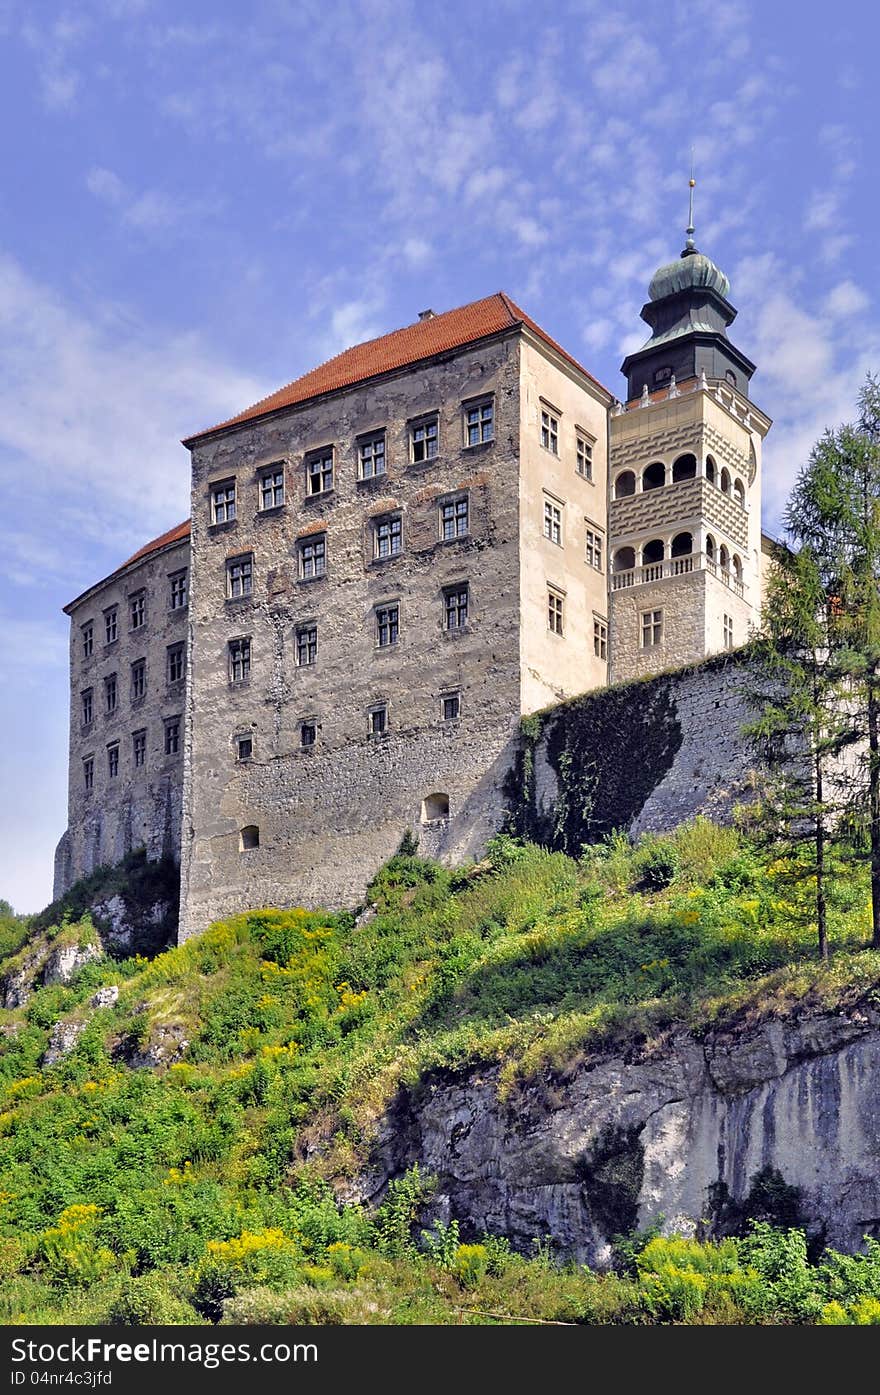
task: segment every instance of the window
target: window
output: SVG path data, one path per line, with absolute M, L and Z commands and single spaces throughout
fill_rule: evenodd
M 461 702 L 460 693 L 444 694 L 441 699 L 442 716 L 444 721 L 451 721 L 459 719 L 461 714 Z
M 437 416 L 413 425 L 410 429 L 410 447 L 411 459 L 413 463 L 419 463 L 436 457 L 438 453 L 438 441 L 439 433 Z
M 386 465 L 385 450 L 385 433 L 381 432 L 360 441 L 358 446 L 359 460 L 359 478 L 365 480 L 385 474 Z
M 136 768 L 144 766 L 146 757 L 146 730 L 141 730 L 133 733 L 133 763 Z
M 723 616 L 723 643 L 726 650 L 734 649 L 734 631 L 733 618 L 725 613 Z
M 615 479 L 614 492 L 614 498 L 618 499 L 631 496 L 636 493 L 636 480 L 635 473 L 629 469 L 620 473 Z
M 262 471 L 259 478 L 260 496 L 260 511 L 265 511 L 282 506 L 285 501 L 284 467 L 281 463 Z
M 593 637 L 594 653 L 596 657 L 603 660 L 607 659 L 607 622 L 597 617 L 594 617 L 593 628 Z
M 402 550 L 402 519 L 400 514 L 379 519 L 374 522 L 374 558 L 383 559 L 399 555 Z
M 467 535 L 469 528 L 469 501 L 466 495 L 456 499 L 443 502 L 440 506 L 440 535 L 442 540 L 448 540 Z
M 93 791 L 94 785 L 94 757 L 88 756 L 83 759 L 83 767 L 84 787 L 87 792 Z
M 469 601 L 469 583 L 462 583 L 444 590 L 444 600 L 445 630 L 450 631 L 458 631 L 467 628 Z
M 309 666 L 315 664 L 317 652 L 317 625 L 307 625 L 296 629 L 296 645 L 297 665 L 302 666 Z
M 259 826 L 252 825 L 243 827 L 240 831 L 239 847 L 240 851 L 250 850 L 259 848 L 260 844 Z
M 333 489 L 333 451 L 331 446 L 322 450 L 311 453 L 306 458 L 306 470 L 307 492 L 310 496 L 328 492 Z
M 557 545 L 562 546 L 562 507 L 549 500 L 545 499 L 544 504 L 544 515 L 543 528 L 544 536 Z
M 466 405 L 464 410 L 465 444 L 471 446 L 485 443 L 494 440 L 494 403 L 491 399 L 482 402 Z
M 368 716 L 368 734 L 371 736 L 378 736 L 384 734 L 387 729 L 387 706 L 383 704 L 370 709 Z
M 180 734 L 180 720 L 176 718 L 165 722 L 164 743 L 164 750 L 166 755 L 173 755 L 178 754 L 179 750 Z
M 253 561 L 252 554 L 242 556 L 227 560 L 226 566 L 227 582 L 227 599 L 233 599 L 243 598 L 252 595 L 253 583 Z
M 183 570 L 170 576 L 170 606 L 172 610 L 187 607 L 187 571 Z
M 241 638 L 229 642 L 228 650 L 229 654 L 229 674 L 231 683 L 249 681 L 251 664 L 251 642 L 249 638 Z
M 395 604 L 376 608 L 377 640 L 379 647 L 388 647 L 397 643 L 399 635 L 399 605 Z
M 105 705 L 107 714 L 111 714 L 116 711 L 118 694 L 117 683 L 117 675 L 114 673 L 105 678 Z
M 108 645 L 116 642 L 118 635 L 118 613 L 117 606 L 105 612 L 105 643 Z
M 251 736 L 239 736 L 235 738 L 236 761 L 245 762 L 251 760 L 253 752 L 253 740 Z
M 211 492 L 212 508 L 212 523 L 217 524 L 227 523 L 236 520 L 236 486 L 234 481 L 213 487 Z
M 426 823 L 449 818 L 449 795 L 444 792 L 436 792 L 425 797 L 422 802 L 421 815 L 421 822 Z
M 130 627 L 133 631 L 144 626 L 146 617 L 146 600 L 144 592 L 130 598 Z
M 555 455 L 558 455 L 558 419 L 549 409 L 541 409 L 541 445 Z
M 108 775 L 110 779 L 118 777 L 119 767 L 119 748 L 118 743 L 107 747 L 108 767 Z
M 300 725 L 300 744 L 302 748 L 311 748 L 316 744 L 317 724 L 314 719 L 306 719 Z
M 586 562 L 599 571 L 603 571 L 603 547 L 604 541 L 603 534 L 594 527 L 588 526 L 586 532 Z
M 564 635 L 564 598 L 562 594 L 548 588 L 548 626 L 551 632 L 560 635 Z
M 131 667 L 131 699 L 133 702 L 144 698 L 146 690 L 146 665 L 145 660 L 141 659 L 133 663 Z
M 82 721 L 83 725 L 90 725 L 93 719 L 93 690 L 89 689 L 82 692 L 81 696 L 82 708 Z
M 593 480 L 593 442 L 578 432 L 576 439 L 576 470 L 580 476 L 589 481 Z
M 641 619 L 641 647 L 646 648 L 661 645 L 663 638 L 663 611 L 659 609 L 642 612 Z
M 88 622 L 82 626 L 82 636 L 83 658 L 87 659 L 91 657 L 93 652 L 94 634 L 93 622 Z
M 167 648 L 167 680 L 169 685 L 182 682 L 185 674 L 185 647 L 183 643 L 179 643 Z
M 299 541 L 299 568 L 300 578 L 304 580 L 316 579 L 325 575 L 326 569 L 326 535 L 321 534 Z

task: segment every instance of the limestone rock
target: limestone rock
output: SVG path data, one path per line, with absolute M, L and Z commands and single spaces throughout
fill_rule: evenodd
M 52 949 L 48 956 L 43 973 L 43 983 L 48 985 L 55 983 L 68 984 L 78 969 L 87 964 L 103 957 L 101 948 L 95 944 L 89 944 L 81 947 L 75 944 L 69 944 Z

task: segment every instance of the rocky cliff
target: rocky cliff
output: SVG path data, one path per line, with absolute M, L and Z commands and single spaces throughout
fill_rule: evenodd
M 719 1233 L 747 1213 L 758 1192 L 769 1184 L 788 1209 L 787 1220 L 803 1223 L 816 1239 L 850 1252 L 860 1248 L 864 1234 L 880 1235 L 880 1013 L 870 999 L 844 1012 L 823 1012 L 696 1036 L 680 1030 L 662 1044 L 628 1054 L 596 1054 L 567 1073 L 530 1080 L 500 1099 L 495 1069 L 473 1069 L 458 1076 L 434 1076 L 400 1093 L 381 1126 L 369 1173 L 358 1179 L 361 1196 L 373 1200 L 387 1180 L 415 1163 L 438 1178 L 437 1206 L 441 1215 L 458 1217 L 464 1227 L 506 1234 L 519 1248 L 528 1248 L 533 1237 L 551 1236 L 558 1250 L 592 1266 L 608 1263 L 613 1235 L 660 1221 L 665 1231 Z

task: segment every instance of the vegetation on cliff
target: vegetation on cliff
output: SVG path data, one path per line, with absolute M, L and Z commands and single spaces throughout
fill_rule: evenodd
M 589 1052 L 657 1037 L 678 1022 L 697 1029 L 815 1006 L 879 1001 L 880 957 L 869 949 L 870 899 L 866 873 L 832 878 L 828 909 L 831 962 L 815 962 L 809 881 L 799 874 L 797 856 L 763 860 L 740 834 L 699 820 L 666 837 L 608 839 L 579 860 L 501 836 L 484 863 L 450 872 L 405 850 L 376 877 L 365 917 L 263 909 L 216 924 L 202 936 L 157 956 L 84 961 L 68 982 L 35 983 L 22 1006 L 3 1012 L 0 1082 L 0 1317 L 4 1322 L 418 1322 L 526 1318 L 580 1322 L 876 1322 L 880 1316 L 880 1246 L 859 1257 L 808 1255 L 802 1232 L 766 1226 L 786 1215 L 769 1200 L 744 1236 L 704 1242 L 645 1236 L 620 1239 L 615 1272 L 600 1276 L 556 1262 L 549 1237 L 536 1236 L 533 1256 L 518 1256 L 499 1237 L 459 1235 L 457 1225 L 425 1227 L 419 1214 L 431 1181 L 412 1172 L 394 1182 L 377 1214 L 338 1200 L 368 1155 L 373 1126 L 402 1081 L 413 1083 L 431 1069 L 497 1061 L 504 1091 L 538 1071 L 568 1072 Z M 14 925 L 5 930 L 0 979 L 19 969 L 26 947 Z M 45 1064 L 46 1050 L 69 1022 L 79 1030 L 56 1065 Z M 60 926 L 64 941 L 92 943 L 87 922 Z

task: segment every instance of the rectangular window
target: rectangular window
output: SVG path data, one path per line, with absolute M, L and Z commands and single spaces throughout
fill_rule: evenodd
M 133 761 L 135 768 L 145 766 L 146 752 L 146 731 L 143 730 L 133 733 Z
M 544 507 L 544 517 L 543 526 L 544 536 L 557 545 L 562 546 L 562 507 L 545 498 Z
M 359 478 L 364 480 L 384 475 L 386 470 L 385 433 L 381 432 L 360 441 L 358 446 L 359 462 Z
M 641 612 L 641 647 L 646 648 L 661 645 L 663 638 L 663 613 L 662 609 Z
M 138 660 L 131 665 L 131 699 L 134 701 L 144 698 L 146 690 L 146 667 L 145 660 Z
M 237 599 L 252 595 L 253 575 L 253 561 L 252 554 L 243 556 L 227 560 L 226 566 L 227 582 L 227 599 Z
M 374 521 L 374 556 L 378 559 L 388 558 L 399 555 L 402 550 L 402 520 L 400 515 L 394 515 Z
M 93 653 L 94 635 L 94 629 L 93 622 L 89 622 L 82 626 L 82 636 L 83 658 L 87 659 L 91 657 Z
M 82 709 L 82 721 L 83 725 L 90 725 L 93 719 L 93 689 L 88 689 L 81 693 Z
M 299 541 L 299 573 L 301 579 L 314 579 L 325 575 L 326 569 L 326 535 L 323 534 Z
M 237 736 L 235 739 L 236 761 L 243 762 L 249 761 L 252 757 L 253 751 L 253 741 L 251 736 Z
M 114 673 L 105 678 L 105 705 L 107 714 L 111 714 L 116 711 L 118 694 L 117 675 Z
M 187 607 L 187 571 L 183 570 L 170 576 L 170 606 L 172 610 Z
M 130 627 L 133 631 L 144 626 L 146 615 L 146 601 L 145 594 L 142 593 L 130 598 Z
M 725 613 L 723 619 L 724 648 L 728 650 L 734 648 L 734 631 L 733 618 Z
M 607 657 L 607 622 L 594 616 L 593 627 L 593 635 L 594 655 L 604 661 Z
M 118 611 L 116 607 L 105 612 L 105 643 L 108 645 L 117 641 L 118 634 Z
M 465 445 L 470 446 L 484 443 L 494 439 L 494 404 L 492 400 L 487 401 L 467 405 L 464 409 L 464 423 Z
M 460 693 L 444 694 L 441 701 L 443 721 L 449 721 L 456 720 L 460 717 L 461 707 Z
M 447 589 L 444 592 L 444 607 L 445 629 L 450 632 L 467 628 L 469 601 L 469 586 L 466 582 Z
M 83 765 L 84 787 L 87 792 L 93 791 L 94 785 L 94 759 L 91 755 L 83 759 Z
M 241 638 L 229 642 L 228 650 L 229 654 L 229 674 L 231 683 L 249 681 L 251 664 L 251 642 L 249 638 Z
M 589 481 L 593 480 L 593 442 L 578 432 L 576 439 L 576 470 L 580 476 Z
M 601 572 L 603 568 L 604 537 L 600 530 L 588 525 L 586 532 L 586 559 L 588 564 Z
M 328 492 L 333 489 L 334 478 L 333 457 L 333 450 L 331 446 L 322 450 L 313 452 L 306 457 L 306 470 L 307 492 L 310 496 Z
M 306 748 L 312 747 L 316 744 L 317 724 L 315 720 L 311 719 L 306 719 L 300 725 L 300 741 L 301 747 Z
M 439 430 L 438 419 L 434 418 L 414 424 L 410 429 L 411 459 L 413 463 L 419 463 L 436 457 L 438 453 Z
M 167 681 L 169 685 L 182 682 L 185 675 L 185 646 L 182 642 L 167 648 Z
M 558 419 L 549 409 L 541 409 L 541 443 L 543 447 L 555 455 L 558 455 Z
M 469 501 L 467 496 L 463 496 L 457 499 L 443 502 L 440 506 L 440 535 L 442 540 L 448 540 L 467 535 L 469 528 Z
M 108 775 L 110 779 L 118 777 L 119 767 L 119 748 L 118 744 L 114 744 L 107 747 L 108 765 Z
M 548 588 L 548 626 L 550 631 L 560 636 L 564 634 L 564 598 L 562 594 Z
M 236 486 L 234 481 L 229 483 L 216 486 L 211 490 L 212 512 L 212 522 L 216 524 L 232 522 L 236 517 Z
M 375 707 L 370 710 L 368 714 L 368 733 L 372 736 L 376 736 L 384 734 L 387 729 L 387 708 L 384 704 Z
M 260 509 L 265 511 L 282 506 L 285 500 L 284 467 L 278 464 L 262 472 L 259 477 L 260 497 Z
M 399 636 L 399 606 L 395 604 L 386 606 L 377 607 L 376 611 L 377 641 L 379 647 L 388 647 L 396 644 Z
M 307 625 L 296 629 L 296 650 L 298 666 L 310 666 L 315 664 L 317 653 L 317 625 Z
M 178 718 L 165 722 L 164 743 L 164 750 L 166 755 L 174 755 L 179 753 L 180 733 L 180 722 Z

